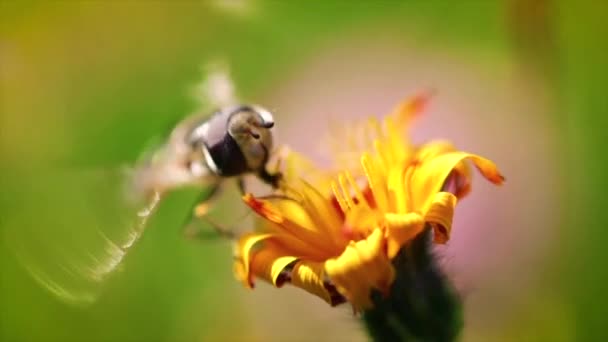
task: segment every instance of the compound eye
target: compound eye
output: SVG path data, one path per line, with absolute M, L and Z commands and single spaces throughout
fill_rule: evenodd
M 263 123 L 262 127 L 268 129 L 272 128 L 274 126 L 274 122 L 266 122 L 264 123 Z

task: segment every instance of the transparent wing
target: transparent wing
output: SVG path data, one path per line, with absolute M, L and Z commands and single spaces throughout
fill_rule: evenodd
M 68 172 L 46 171 L 39 180 L 31 183 L 29 188 L 20 189 L 14 204 L 19 212 L 7 215 L 4 234 L 6 242 L 17 258 L 38 283 L 65 302 L 82 305 L 94 302 L 101 292 L 103 285 L 119 268 L 144 231 L 152 214 L 159 204 L 160 196 L 152 197 L 149 202 L 134 203 L 124 193 L 125 172 Z
M 168 136 L 141 153 L 142 157 L 131 170 L 35 170 L 34 174 L 19 178 L 28 179 L 27 184 L 5 184 L 3 194 L 10 205 L 1 218 L 3 238 L 20 263 L 36 281 L 62 301 L 76 305 L 86 305 L 95 302 L 102 292 L 109 279 L 121 269 L 149 225 L 162 198 L 161 192 L 134 190 L 132 180 L 137 179 L 156 185 L 161 181 L 164 186 L 162 193 L 184 186 L 195 186 L 203 191 L 214 182 L 207 184 L 199 178 L 194 182 L 190 175 L 179 167 L 173 168 L 181 158 L 182 145 L 166 143 L 173 137 Z M 203 109 L 234 103 L 234 90 L 225 66 L 219 62 L 205 67 L 206 77 L 197 87 L 197 97 Z M 198 226 L 208 230 L 209 223 L 198 222 Z M 190 214 L 185 205 L 183 217 L 188 218 Z M 158 168 L 149 165 L 166 166 Z M 176 226 L 183 222 L 176 222 Z
M 219 108 L 231 106 L 238 103 L 238 98 L 234 83 L 230 75 L 229 66 L 227 62 L 222 60 L 217 60 L 204 64 L 201 68 L 203 76 L 202 80 L 192 88 L 192 95 L 198 104 L 197 112 L 205 112 Z

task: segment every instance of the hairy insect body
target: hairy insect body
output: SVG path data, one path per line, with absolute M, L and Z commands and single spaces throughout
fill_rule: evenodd
M 186 119 L 175 127 L 170 136 L 168 141 L 136 174 L 136 182 L 140 182 L 138 188 L 145 193 L 164 193 L 183 186 L 216 187 L 226 178 L 234 177 L 238 178 L 240 189 L 244 192 L 241 177 L 247 174 L 255 174 L 264 182 L 276 188 L 281 174 L 270 174 L 266 168 L 273 145 L 273 139 L 271 129 L 274 125 L 274 119 L 270 112 L 261 107 L 252 105 L 241 105 L 221 109 L 208 118 L 194 117 Z

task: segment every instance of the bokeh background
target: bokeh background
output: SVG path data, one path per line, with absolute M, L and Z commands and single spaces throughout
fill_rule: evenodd
M 119 202 L 112 202 L 113 170 L 133 163 L 153 139 L 197 108 L 190 93 L 201 77 L 201 65 L 218 60 L 227 62 L 242 98 L 275 110 L 279 140 L 323 162 L 329 149 L 318 143 L 327 132 L 328 122 L 383 114 L 405 97 L 421 90 L 435 89 L 433 103 L 411 132 L 418 142 L 440 137 L 496 161 L 507 178 L 507 185 L 497 189 L 476 178 L 473 194 L 459 205 L 451 244 L 438 250 L 444 267 L 462 295 L 465 305 L 464 341 L 605 341 L 606 302 L 604 292 L 608 275 L 604 251 L 608 238 L 605 215 L 606 160 L 604 148 L 608 109 L 605 81 L 608 76 L 608 6 L 602 1 L 514 0 L 492 1 L 314 1 L 109 1 L 0 2 L 0 265 L 0 341 L 363 341 L 367 339 L 348 307 L 330 308 L 318 299 L 291 288 L 277 290 L 260 283 L 254 292 L 245 289 L 232 278 L 230 243 L 219 240 L 202 242 L 185 239 L 179 226 L 197 193 L 185 190 L 171 195 L 161 206 L 144 235 L 116 272 L 100 283 L 79 280 L 73 269 L 82 269 L 101 252 L 99 230 L 120 236 Z M 34 279 L 44 273 L 81 295 L 94 294 L 96 302 L 86 305 L 55 296 Z M 226 218 L 238 204 L 231 201 L 221 207 Z

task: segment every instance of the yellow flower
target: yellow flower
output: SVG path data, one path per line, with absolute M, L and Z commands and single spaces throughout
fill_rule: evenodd
M 476 155 L 458 151 L 447 142 L 434 142 L 416 147 L 405 138 L 405 131 L 414 114 L 418 113 L 427 100 L 427 96 L 419 96 L 403 103 L 380 123 L 371 118 L 366 126 L 368 131 L 363 137 L 373 152 L 360 151 L 360 168 L 340 172 L 309 182 L 300 177 L 298 171 L 302 158 L 294 154 L 288 158 L 293 164 L 285 173 L 282 194 L 265 198 L 256 198 L 248 193 L 243 200 L 262 217 L 255 232 L 242 236 L 238 242 L 235 273 L 248 287 L 253 287 L 255 278 L 261 278 L 277 287 L 290 283 L 320 297 L 330 304 L 335 305 L 348 300 L 356 310 L 371 308 L 370 291 L 376 289 L 387 295 L 395 276 L 392 260 L 403 246 L 413 239 L 427 227 L 433 228 L 435 243 L 445 243 L 450 237 L 453 213 L 457 201 L 469 192 L 471 185 L 471 175 L 467 161 L 472 162 L 487 180 L 500 185 L 504 180 L 493 162 Z

